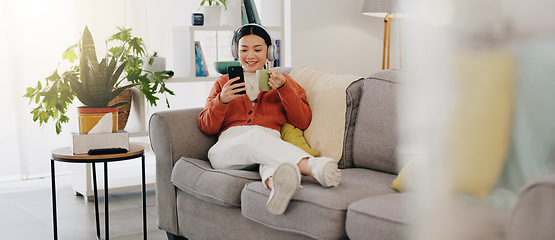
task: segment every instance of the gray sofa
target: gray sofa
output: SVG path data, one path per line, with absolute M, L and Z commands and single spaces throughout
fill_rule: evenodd
M 324 189 L 315 181 L 303 175 L 302 187 L 294 196 L 284 214 L 279 216 L 271 215 L 265 207 L 270 191 L 262 185 L 258 171 L 234 170 L 213 170 L 207 158 L 208 149 L 217 141 L 217 136 L 207 136 L 198 129 L 198 118 L 201 108 L 164 111 L 153 114 L 150 121 L 150 133 L 151 145 L 156 157 L 156 186 L 159 229 L 166 230 L 169 239 L 180 239 L 184 237 L 192 239 L 399 239 L 405 239 L 410 230 L 407 201 L 413 193 L 400 193 L 390 188 L 399 170 L 396 160 L 397 131 L 396 124 L 396 88 L 399 84 L 400 71 L 386 70 L 354 82 L 347 88 L 347 95 L 343 152 L 339 165 L 342 169 L 342 181 L 338 187 Z M 501 220 L 490 226 L 502 231 L 501 238 L 505 235 L 506 224 Z M 550 188 L 551 201 L 555 193 L 555 184 L 553 179 L 547 187 L 544 178 L 542 188 Z M 532 203 L 526 206 L 534 207 Z M 518 223 L 519 219 L 511 221 Z
M 172 234 L 193 239 L 303 239 L 307 238 L 326 239 L 366 239 L 369 232 L 381 239 L 401 239 L 406 232 L 406 218 L 402 209 L 406 194 L 401 194 L 390 188 L 392 182 L 398 172 L 395 155 L 395 148 L 397 140 L 396 125 L 396 88 L 398 71 L 388 70 L 376 74 L 371 77 L 353 82 L 347 89 L 347 109 L 343 155 L 339 163 L 342 169 L 342 182 L 337 188 L 323 188 L 314 180 L 303 175 L 302 187 L 293 198 L 285 214 L 278 216 L 270 214 L 265 207 L 270 191 L 263 186 L 257 171 L 229 170 L 213 170 L 207 158 L 207 151 L 217 140 L 217 136 L 206 136 L 198 128 L 197 119 L 201 108 L 166 111 L 155 113 L 150 119 L 150 132 L 151 144 L 156 156 L 156 186 L 158 205 L 158 223 L 160 228 Z

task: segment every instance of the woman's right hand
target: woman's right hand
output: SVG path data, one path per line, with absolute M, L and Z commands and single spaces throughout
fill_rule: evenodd
M 225 84 L 224 85 L 220 94 L 219 101 L 225 104 L 229 103 L 229 102 L 234 99 L 234 98 L 243 96 L 245 94 L 235 94 L 242 91 L 246 91 L 245 83 L 246 82 L 234 84 L 232 87 L 232 84 L 241 79 L 239 78 L 241 77 L 237 77 L 230 80 Z

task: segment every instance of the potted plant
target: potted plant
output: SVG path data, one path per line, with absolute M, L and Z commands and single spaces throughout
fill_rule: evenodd
M 156 52 L 152 55 L 148 55 L 144 41 L 140 38 L 132 35 L 132 29 L 122 27 L 118 27 L 118 32 L 112 35 L 107 41 L 107 45 L 113 44 L 108 51 L 110 56 L 117 59 L 121 62 L 127 62 L 125 69 L 126 77 L 119 82 L 125 82 L 125 81 L 136 84 L 136 86 L 151 106 L 156 106 L 159 99 L 155 94 L 166 94 L 175 95 L 172 91 L 166 87 L 165 80 L 173 77 L 173 72 L 165 69 L 165 62 L 163 68 L 155 68 L 156 62 L 160 60 Z M 119 119 L 119 130 L 123 130 L 127 121 L 130 109 L 130 104 L 119 107 L 118 111 Z M 121 100 L 131 102 L 131 93 L 129 89 L 120 96 Z M 166 96 L 166 104 L 168 108 L 171 107 Z M 117 100 L 111 103 L 115 103 Z
M 147 53 L 141 39 L 129 40 L 130 46 L 123 43 L 110 49 L 102 61 L 98 62 L 93 40 L 89 30 L 86 26 L 82 37 L 79 43 L 71 46 L 63 53 L 62 61 L 68 61 L 71 65 L 62 74 L 58 74 L 59 63 L 55 71 L 44 82 L 38 81 L 36 87 L 28 87 L 25 96 L 38 105 L 31 110 L 34 122 L 38 121 L 40 125 L 47 122 L 51 119 L 55 121 L 56 134 L 60 134 L 62 123 L 68 123 L 67 109 L 76 97 L 89 108 L 113 108 L 128 104 L 128 101 L 122 101 L 110 102 L 127 89 L 136 86 L 143 93 L 150 104 L 155 106 L 158 99 L 154 94 L 161 93 L 173 95 L 173 92 L 166 88 L 163 80 L 173 77 L 173 72 L 169 71 L 154 72 L 142 69 L 144 64 L 142 60 L 136 60 Z M 130 33 L 130 29 L 121 28 L 119 33 L 126 32 Z M 116 49 L 122 49 L 118 54 L 114 54 Z M 79 56 L 74 50 L 79 47 Z M 120 76 L 125 72 L 125 78 Z M 167 98 L 165 103 L 169 105 Z
M 204 15 L 204 25 L 209 26 L 220 26 L 221 10 L 222 12 L 221 7 L 223 4 L 225 10 L 227 9 L 226 0 L 202 0 L 200 4 L 200 10 Z

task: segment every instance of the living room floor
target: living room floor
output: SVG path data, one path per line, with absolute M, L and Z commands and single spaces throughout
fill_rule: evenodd
M 0 233 L 3 239 L 17 240 L 42 239 L 53 239 L 51 189 L 51 178 L 47 178 L 0 183 Z M 69 240 L 82 240 L 96 239 L 94 202 L 86 202 L 82 196 L 76 196 L 71 187 L 71 175 L 56 176 L 58 227 L 58 239 Z M 142 199 L 140 190 L 130 192 L 109 194 L 109 221 L 110 239 L 119 240 L 133 240 L 142 239 Z M 158 240 L 167 239 L 165 232 L 157 229 L 155 189 L 149 189 L 147 193 L 147 239 Z M 104 196 L 99 196 L 99 205 L 101 232 L 102 239 L 104 239 Z

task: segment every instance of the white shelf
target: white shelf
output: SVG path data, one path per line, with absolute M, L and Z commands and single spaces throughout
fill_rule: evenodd
M 219 76 L 210 76 L 206 77 L 174 77 L 165 81 L 165 82 L 169 83 L 180 82 L 211 82 L 215 81 L 218 77 Z
M 208 61 L 209 71 L 213 70 L 211 66 L 211 61 L 231 60 L 230 54 L 226 55 L 229 50 L 225 53 L 221 54 L 227 43 L 231 44 L 231 36 L 233 31 L 237 30 L 241 26 L 174 26 L 173 31 L 174 56 L 172 66 L 176 76 L 166 82 L 205 82 L 214 81 L 217 77 L 212 76 L 206 77 L 195 77 L 195 41 L 201 40 L 201 46 L 205 56 L 211 56 Z M 287 66 L 285 60 L 284 56 L 287 45 L 285 33 L 284 10 L 285 4 L 283 0 L 265 0 L 258 8 L 261 18 L 267 17 L 268 25 L 265 26 L 274 39 L 280 39 L 280 66 Z M 210 32 L 214 32 L 214 36 L 210 36 Z M 261 19 L 263 25 L 265 19 Z M 203 38 L 204 40 L 198 39 Z
M 173 28 L 174 33 L 176 31 L 233 31 L 237 30 L 240 26 L 177 26 Z M 283 27 L 279 26 L 265 26 L 265 28 L 269 31 L 282 31 Z

